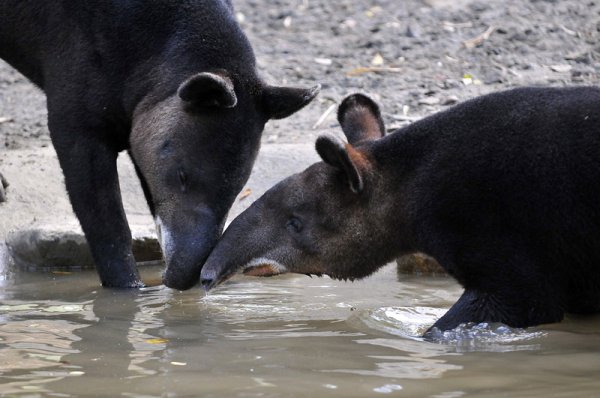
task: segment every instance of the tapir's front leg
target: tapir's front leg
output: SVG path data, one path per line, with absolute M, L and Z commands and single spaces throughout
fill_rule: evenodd
M 513 327 L 524 327 L 561 321 L 563 317 L 563 312 L 559 297 L 552 292 L 544 289 L 544 283 L 522 286 L 512 285 L 503 291 L 490 292 L 466 289 L 457 302 L 426 332 L 426 336 L 430 334 L 433 328 L 437 328 L 442 331 L 453 329 L 462 324 L 470 323 L 497 322 Z M 514 291 L 510 290 L 514 287 Z
M 131 234 L 122 205 L 116 163 L 118 151 L 110 146 L 93 131 L 75 131 L 53 123 L 50 117 L 49 124 L 52 138 L 65 178 L 66 187 L 75 213 L 79 220 L 91 250 L 93 258 L 103 286 L 110 287 L 139 287 L 143 286 L 137 270 L 131 247 Z

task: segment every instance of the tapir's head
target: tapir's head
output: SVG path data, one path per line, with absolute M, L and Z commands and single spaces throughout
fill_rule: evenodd
M 316 148 L 323 161 L 311 166 L 303 172 L 292 176 L 273 187 L 231 223 L 205 264 L 201 276 L 202 283 L 207 290 L 223 281 L 241 268 L 246 275 L 269 276 L 287 272 L 322 275 L 345 279 L 355 279 L 369 275 L 386 262 L 389 255 L 382 234 L 380 222 L 387 211 L 386 204 L 378 201 L 381 177 L 371 151 L 373 141 L 383 136 L 384 128 L 377 105 L 365 95 L 355 94 L 345 99 L 339 107 L 338 118 L 349 143 L 327 136 L 318 137 Z
M 166 265 L 163 281 L 167 286 L 181 290 L 189 288 L 198 282 L 202 265 L 219 238 L 230 206 L 248 178 L 259 148 L 261 134 L 268 119 L 287 117 L 311 101 L 318 92 L 318 87 L 307 89 L 268 86 L 257 79 L 233 76 L 223 69 L 195 74 L 183 81 L 175 92 L 161 100 L 143 108 L 135 114 L 130 142 L 132 154 L 157 226 L 157 230 Z

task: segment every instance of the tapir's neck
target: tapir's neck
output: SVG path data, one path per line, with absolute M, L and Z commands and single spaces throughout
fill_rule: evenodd
M 404 254 L 421 250 L 416 240 L 414 220 L 416 191 L 420 189 L 418 177 L 419 169 L 426 166 L 435 142 L 435 136 L 427 122 L 422 124 L 418 122 L 399 130 L 383 138 L 364 145 L 364 150 L 373 163 L 374 183 L 372 188 L 374 198 L 373 202 L 378 204 L 375 210 L 377 222 L 380 226 L 380 239 L 382 243 L 382 251 L 386 251 L 387 261 Z
M 430 156 L 431 150 L 435 144 L 435 134 L 436 128 L 432 123 L 434 118 L 427 118 L 395 131 L 377 141 L 373 141 L 368 150 L 373 158 L 376 162 L 378 170 L 386 176 L 390 183 L 397 185 L 403 181 L 407 173 L 409 174 Z
M 46 16 L 48 10 L 53 6 L 51 2 L 41 1 L 36 3 L 36 13 L 27 9 L 32 7 L 27 5 L 21 0 L 5 0 L 0 2 L 0 57 L 10 64 L 39 86 L 43 86 L 43 74 L 40 68 L 44 31 L 48 23 Z

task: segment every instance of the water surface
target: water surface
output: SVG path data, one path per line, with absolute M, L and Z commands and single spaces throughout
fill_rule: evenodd
M 479 325 L 446 333 L 433 342 L 418 337 L 459 297 L 461 290 L 451 278 L 397 276 L 392 265 L 366 280 L 350 283 L 293 275 L 264 279 L 239 276 L 207 295 L 199 288 L 181 293 L 159 286 L 135 290 L 101 289 L 94 271 L 62 272 L 3 271 L 0 276 L 0 395 L 26 397 L 116 396 L 133 397 L 368 397 L 395 396 L 418 397 L 487 397 L 508 396 L 531 397 L 590 397 L 600 395 L 600 317 L 569 318 L 561 324 L 520 330 L 497 325 Z M 157 280 L 161 269 L 157 267 L 144 267 L 144 279 Z

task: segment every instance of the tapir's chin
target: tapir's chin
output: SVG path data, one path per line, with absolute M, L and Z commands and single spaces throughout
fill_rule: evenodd
M 257 258 L 252 260 L 242 267 L 242 270 L 245 275 L 254 276 L 267 277 L 287 273 L 288 271 L 286 267 L 276 261 L 266 258 Z

